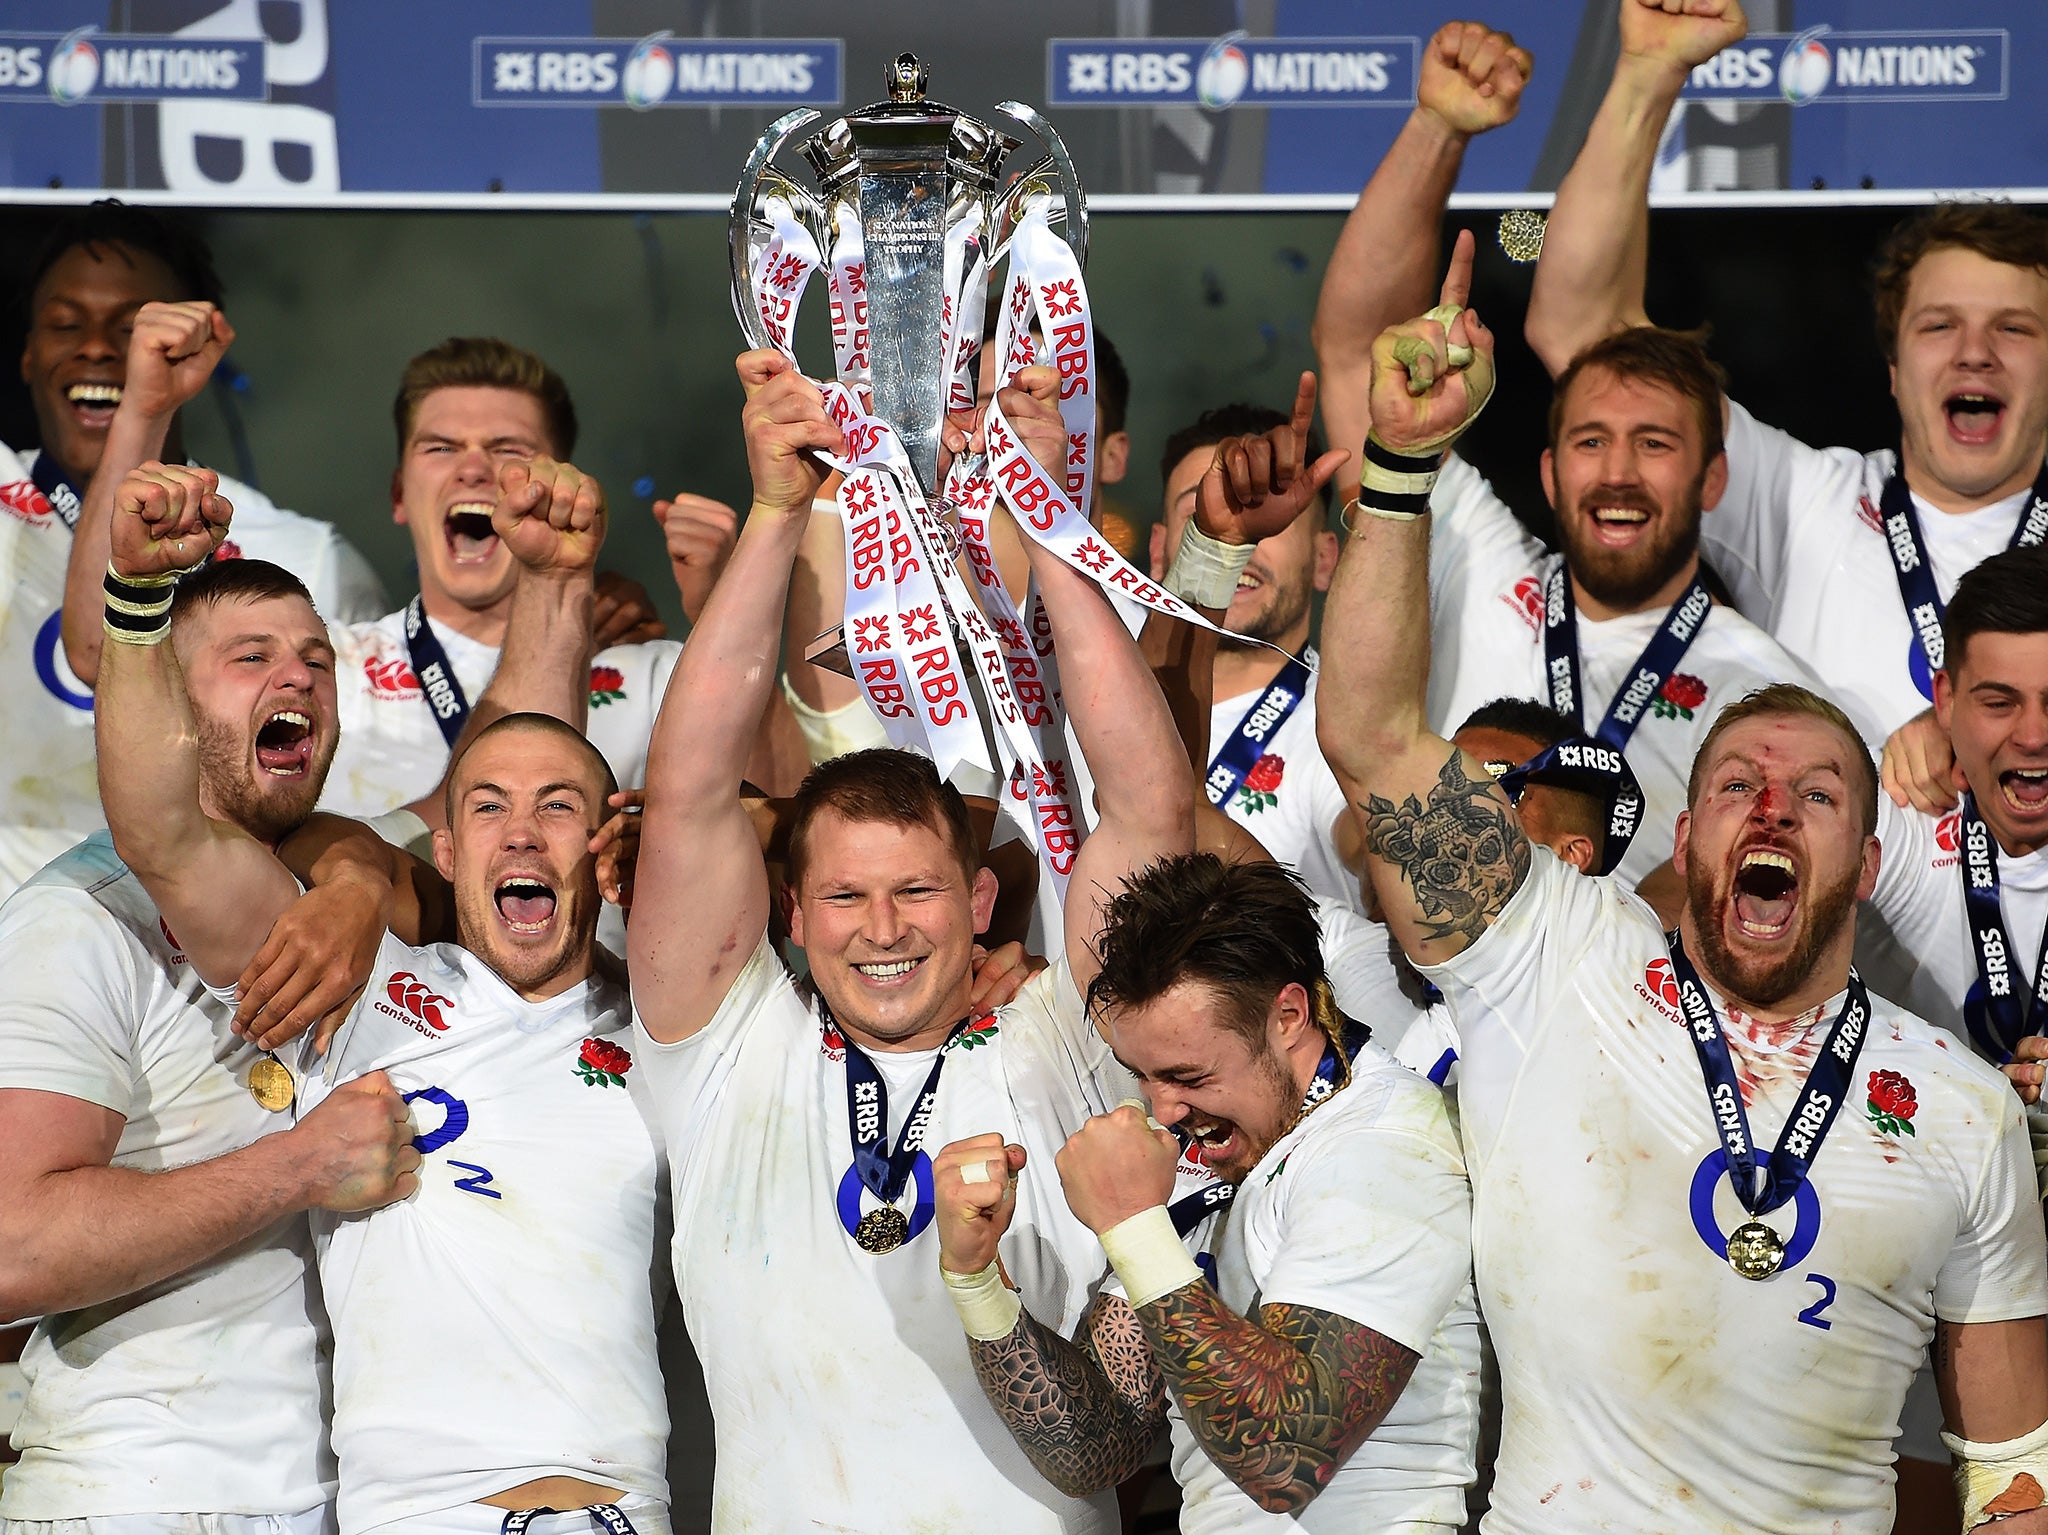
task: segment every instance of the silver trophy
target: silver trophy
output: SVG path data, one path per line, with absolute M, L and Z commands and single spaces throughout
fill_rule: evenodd
M 852 211 L 863 233 L 867 277 L 873 413 L 896 431 L 928 499 L 936 499 L 939 438 L 948 385 L 941 348 L 946 232 L 979 207 L 990 270 L 1002 259 L 1018 220 L 1034 200 L 1043 199 L 1079 262 L 1085 265 L 1087 238 L 1086 196 L 1059 134 L 1035 110 L 1017 101 L 1000 102 L 997 110 L 1043 144 L 1043 157 L 1018 173 L 1007 168 L 1023 142 L 952 107 L 924 99 L 929 71 L 907 52 L 887 68 L 888 99 L 847 114 L 811 134 L 799 150 L 814 174 L 815 191 L 776 168 L 775 158 L 820 113 L 802 108 L 775 120 L 757 142 L 738 181 L 731 212 L 731 261 L 734 309 L 752 346 L 774 345 L 752 294 L 753 267 L 773 234 L 768 211 L 772 199 L 784 202 L 827 253 L 843 208 Z M 980 325 L 979 294 L 954 294 L 961 325 Z

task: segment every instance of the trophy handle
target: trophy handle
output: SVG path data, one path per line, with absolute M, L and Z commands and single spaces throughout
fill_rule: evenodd
M 1047 160 L 1020 180 L 1010 196 L 1005 198 L 995 234 L 1005 247 L 1016 217 L 1016 200 L 1021 191 L 1050 164 L 1057 174 L 1064 203 L 1064 236 L 1078 263 L 1085 270 L 1088 244 L 1088 214 L 1085 194 L 1075 166 L 1059 134 L 1045 118 L 1029 105 L 1016 101 L 1002 101 L 995 108 L 1033 132 L 1047 149 Z
M 749 155 L 734 193 L 730 221 L 732 297 L 735 314 L 751 347 L 756 349 L 769 348 L 775 344 L 753 302 L 750 234 L 754 217 L 755 200 L 777 154 L 788 141 L 822 114 L 811 108 L 800 108 L 783 115 L 768 126 Z M 804 197 L 812 206 L 797 209 L 812 224 L 815 200 Z M 804 190 L 778 176 L 793 192 Z

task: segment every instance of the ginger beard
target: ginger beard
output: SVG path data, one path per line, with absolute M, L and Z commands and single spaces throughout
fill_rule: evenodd
M 1558 507 L 1557 530 L 1571 575 L 1586 593 L 1609 608 L 1635 612 L 1650 603 L 1696 556 L 1706 470 L 1702 470 L 1668 506 L 1648 485 L 1639 482 L 1594 484 Z
M 304 822 L 316 808 L 338 740 L 331 713 L 321 721 L 303 700 L 280 700 L 267 707 L 255 723 L 223 720 L 194 705 L 198 736 L 200 793 L 216 814 L 267 844 L 274 844 Z
M 1818 885 L 1805 883 L 1796 856 L 1779 847 L 1752 846 L 1712 869 L 1696 858 L 1688 864 L 1686 879 L 1687 902 L 1702 952 L 1703 967 L 1732 997 L 1758 1008 L 1770 1008 L 1801 986 L 1852 914 L 1857 899 L 1858 871 L 1855 867 Z M 1763 950 L 1749 944 L 1743 926 L 1782 929 L 1789 923 L 1789 941 Z

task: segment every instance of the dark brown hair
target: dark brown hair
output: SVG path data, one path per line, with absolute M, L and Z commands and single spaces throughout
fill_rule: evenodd
M 182 575 L 174 589 L 171 617 L 173 623 L 199 607 L 211 608 L 228 601 L 256 601 L 296 597 L 312 605 L 311 593 L 296 575 L 265 559 L 211 559 Z
M 1638 325 L 1614 333 L 1584 348 L 1555 380 L 1549 415 L 1548 442 L 1553 451 L 1559 447 L 1564 424 L 1564 405 L 1573 384 L 1588 369 L 1598 369 L 1616 377 L 1664 385 L 1692 403 L 1701 432 L 1703 468 L 1724 451 L 1723 405 L 1726 374 L 1705 352 L 1702 334 Z
M 578 433 L 577 417 L 565 381 L 538 356 L 497 338 L 452 337 L 413 358 L 406 366 L 393 407 L 399 456 L 403 458 L 421 403 L 431 392 L 452 387 L 487 387 L 513 390 L 531 395 L 541 407 L 552 456 L 565 460 L 573 454 Z
M 939 777 L 933 761 L 916 753 L 883 747 L 848 753 L 817 765 L 804 779 L 792 801 L 787 854 L 788 882 L 800 890 L 806 869 L 810 826 L 819 814 L 830 811 L 849 821 L 929 828 L 950 842 L 971 885 L 981 862 L 966 803 L 957 789 Z
M 1696 805 L 1707 766 L 1720 737 L 1735 725 L 1749 719 L 1782 716 L 1813 718 L 1828 725 L 1844 737 L 1851 748 L 1849 756 L 1862 767 L 1859 796 L 1865 835 L 1873 833 L 1877 822 L 1878 775 L 1869 750 L 1849 717 L 1833 703 L 1799 684 L 1775 683 L 1753 691 L 1725 707 L 1712 723 L 1696 754 L 1689 776 L 1687 806 Z
M 1089 1011 L 1147 1004 L 1185 981 L 1204 985 L 1223 1003 L 1237 1032 L 1256 1048 L 1276 996 L 1287 984 L 1298 983 L 1308 991 L 1317 1021 L 1328 1034 L 1339 1026 L 1324 964 L 1319 923 L 1307 888 L 1292 871 L 1271 862 L 1226 862 L 1210 852 L 1170 856 L 1129 878 L 1104 908 L 1098 951 L 1101 967 L 1088 989 Z
M 1960 666 L 1969 640 L 1979 633 L 2031 634 L 2048 632 L 2048 545 L 2008 549 L 1981 562 L 1961 578 L 1943 616 L 1945 663 L 1951 674 Z
M 1935 251 L 1947 248 L 1965 248 L 1993 261 L 2048 274 L 2048 222 L 2002 201 L 1943 201 L 1921 211 L 1894 228 L 1880 247 L 1873 269 L 1874 302 L 1878 339 L 1888 363 L 1897 360 L 1898 335 L 1912 273 L 1920 262 Z

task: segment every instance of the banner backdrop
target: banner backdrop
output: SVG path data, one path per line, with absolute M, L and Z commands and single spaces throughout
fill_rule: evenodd
M 1462 8 L 1443 0 L 1042 0 L 933 6 L 926 0 L 753 0 L 9 0 L 0 10 L 0 182 L 19 199 L 81 199 L 104 189 L 193 203 L 415 206 L 721 207 L 760 128 L 791 106 L 854 106 L 880 97 L 884 61 L 907 47 L 931 65 L 933 96 L 981 114 L 1008 96 L 1043 106 L 1067 140 L 1093 199 L 1109 208 L 1348 204 L 1412 107 L 1426 38 L 1456 10 L 1509 26 L 1538 59 L 1518 122 L 1472 146 L 1460 188 L 1465 204 L 1540 203 L 1568 166 L 1607 82 L 1617 44 L 1615 0 L 1500 0 Z M 1697 69 L 1662 144 L 1655 191 L 1658 202 L 1902 200 L 1946 189 L 2048 189 L 2048 112 L 2019 69 L 2048 56 L 2048 7 L 2039 0 L 1750 0 L 1751 37 Z

